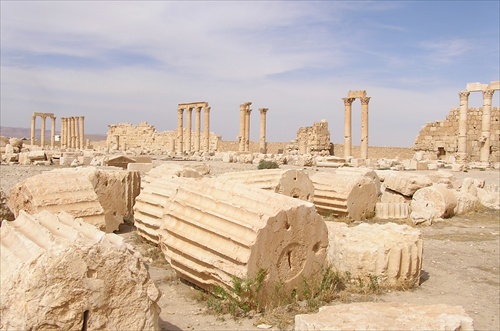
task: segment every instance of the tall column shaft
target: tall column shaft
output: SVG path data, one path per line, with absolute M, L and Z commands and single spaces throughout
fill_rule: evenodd
M 343 98 L 344 104 L 344 157 L 347 157 L 352 156 L 352 136 L 351 132 L 352 122 L 352 102 L 356 99 L 352 98 Z
M 41 147 L 44 148 L 45 148 L 45 138 L 46 122 L 46 118 L 45 116 L 41 116 L 42 121 L 41 126 Z
M 246 123 L 246 106 L 247 105 L 244 104 L 240 105 L 240 120 L 239 139 L 239 151 L 242 152 L 245 150 L 245 143 L 246 135 L 245 131 Z
M 71 117 L 72 134 L 71 139 L 71 146 L 72 148 L 76 148 L 78 146 L 76 146 L 77 128 L 75 117 Z
M 188 152 L 191 152 L 191 142 L 192 122 L 192 109 L 193 108 L 189 107 L 187 109 L 187 118 L 186 129 L 187 133 L 186 140 L 186 146 L 185 150 Z
M 368 159 L 368 133 L 369 129 L 368 124 L 369 121 L 368 108 L 370 97 L 362 97 L 361 99 L 360 97 L 361 103 L 361 144 L 360 148 L 361 152 L 361 158 L 364 159 Z
M 85 147 L 84 130 L 84 116 L 80 116 L 79 119 L 79 131 L 80 145 L 80 149 L 84 149 Z
M 480 162 L 489 162 L 490 148 L 490 141 L 491 119 L 491 107 L 494 90 L 483 90 L 483 103 L 482 126 L 482 131 L 480 140 L 483 144 L 480 151 Z
M 200 151 L 201 127 L 201 107 L 196 107 L 195 124 L 195 135 L 194 148 L 196 152 L 199 152 Z
M 250 115 L 252 110 L 250 108 L 250 104 L 247 104 L 245 115 L 245 151 L 249 151 L 250 139 Z
M 33 115 L 31 121 L 31 145 L 33 146 L 35 144 L 35 140 L 36 124 L 36 117 L 37 116 Z
M 267 153 L 266 136 L 266 114 L 268 110 L 268 108 L 261 108 L 259 109 L 260 113 L 260 137 L 259 152 L 264 154 Z
M 54 149 L 55 145 L 55 131 L 56 121 L 56 117 L 52 116 L 54 117 L 51 117 L 51 149 Z
M 209 152 L 210 148 L 210 113 L 211 107 L 205 106 L 204 109 L 204 150 L 205 152 Z
M 71 148 L 72 139 L 71 141 L 72 133 L 72 122 L 70 117 L 68 118 L 66 118 L 67 134 L 66 138 L 67 140 L 67 148 Z
M 468 98 L 471 92 L 465 91 L 459 92 L 460 102 L 459 115 L 458 138 L 458 152 L 457 156 L 459 161 L 465 161 L 467 158 L 467 125 L 468 119 L 467 121 L 468 105 Z
M 177 136 L 178 148 L 178 152 L 183 153 L 183 110 L 184 109 L 180 108 L 178 110 L 178 131 Z

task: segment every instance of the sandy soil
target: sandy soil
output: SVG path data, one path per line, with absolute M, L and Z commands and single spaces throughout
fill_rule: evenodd
M 389 291 L 379 294 L 355 294 L 345 297 L 343 301 L 391 301 L 421 304 L 439 304 L 461 305 L 474 320 L 475 330 L 500 330 L 500 252 L 500 215 L 498 211 L 486 210 L 437 222 L 431 226 L 419 227 L 422 232 L 424 240 L 424 255 L 420 287 L 407 291 Z M 137 248 L 143 255 L 152 277 L 163 294 L 159 303 L 161 307 L 160 326 L 162 330 L 230 330 L 293 329 L 293 323 L 286 326 L 277 324 L 266 316 L 254 315 L 249 318 L 234 319 L 230 316 L 216 316 L 208 313 L 205 302 L 199 301 L 200 291 L 178 279 L 175 273 L 161 255 L 158 249 L 142 241 L 130 225 L 123 225 L 118 233 Z M 0 187 L 7 194 L 11 187 L 21 180 L 41 172 L 54 169 L 54 166 L 14 166 L 0 165 Z M 483 178 L 487 183 L 500 184 L 500 176 L 498 170 L 478 171 L 473 170 L 466 173 L 453 173 L 458 180 L 468 177 Z M 254 165 L 210 163 L 211 173 L 215 175 L 223 172 L 255 169 Z

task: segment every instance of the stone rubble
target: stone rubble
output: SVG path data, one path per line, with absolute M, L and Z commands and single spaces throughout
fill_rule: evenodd
M 88 224 L 66 213 L 53 214 L 47 211 L 41 211 L 33 216 L 21 211 L 15 221 L 4 222 L 0 229 L 0 256 L 1 270 L 0 323 L 3 330 L 159 330 L 158 322 L 160 309 L 157 303 L 160 295 L 138 253 L 120 237 L 114 234 L 107 234 Z

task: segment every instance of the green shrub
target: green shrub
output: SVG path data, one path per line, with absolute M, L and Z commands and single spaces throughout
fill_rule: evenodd
M 275 169 L 279 168 L 279 165 L 274 161 L 261 160 L 258 165 L 258 168 L 259 170 L 264 169 Z

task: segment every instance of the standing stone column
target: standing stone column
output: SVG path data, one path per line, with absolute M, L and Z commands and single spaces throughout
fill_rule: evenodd
M 199 152 L 200 150 L 200 144 L 201 134 L 200 130 L 201 124 L 201 111 L 202 107 L 201 106 L 197 106 L 195 112 L 196 110 L 195 121 L 195 140 L 194 144 L 195 152 Z
M 67 117 L 69 118 L 66 118 L 67 126 L 67 148 L 71 148 L 72 141 L 71 138 L 73 133 L 72 132 L 73 128 L 72 127 L 71 117 Z
M 205 143 L 204 150 L 205 152 L 209 152 L 210 148 L 210 113 L 211 107 L 205 106 L 204 109 L 204 145 Z
M 494 90 L 483 90 L 483 103 L 482 126 L 482 131 L 480 140 L 483 144 L 480 151 L 480 162 L 489 162 L 490 148 L 490 141 L 491 119 L 491 107 Z
M 79 132 L 80 144 L 80 148 L 83 149 L 85 148 L 84 129 L 84 116 L 80 116 L 79 119 L 80 124 L 79 125 Z
M 178 147 L 178 151 L 179 153 L 183 153 L 183 110 L 182 108 L 178 108 L 178 132 L 177 137 Z
M 240 105 L 240 118 L 239 139 L 239 146 L 238 150 L 242 153 L 245 149 L 245 138 L 246 136 L 245 131 L 246 109 L 245 111 L 246 105 L 245 103 Z
M 368 159 L 368 105 L 370 98 L 371 97 L 362 97 L 360 98 L 361 102 L 361 144 L 360 148 L 361 152 L 361 158 L 364 159 Z
M 77 148 L 76 141 L 77 143 L 77 125 L 75 117 L 71 117 L 72 134 L 71 139 L 71 147 L 75 149 Z
M 41 116 L 42 121 L 41 126 L 41 145 L 42 149 L 45 148 L 45 139 L 46 121 L 46 116 L 44 115 Z
M 246 105 L 245 114 L 245 151 L 249 151 L 250 139 L 250 114 L 252 110 L 250 108 L 251 103 L 249 101 Z
M 266 138 L 266 114 L 268 110 L 268 108 L 261 108 L 259 109 L 260 113 L 260 141 L 259 152 L 264 154 L 267 153 Z
M 62 116 L 61 120 L 61 124 L 60 137 L 60 148 L 62 149 L 64 146 L 64 132 L 65 128 L 64 127 L 64 119 Z
M 344 158 L 346 158 L 352 156 L 352 137 L 351 132 L 352 122 L 351 120 L 352 116 L 351 112 L 352 106 L 352 104 L 355 99 L 356 98 L 341 98 L 344 102 L 345 109 L 344 110 Z
M 468 157 L 467 152 L 467 124 L 468 102 L 468 98 L 471 93 L 467 91 L 459 92 L 460 102 L 459 116 L 458 139 L 458 148 L 457 159 L 459 162 L 463 162 L 467 161 Z
M 191 145 L 192 117 L 192 108 L 188 106 L 186 110 L 187 110 L 186 130 L 187 132 L 186 146 L 185 150 L 189 153 L 191 152 Z
M 34 115 L 32 115 L 31 124 L 31 145 L 33 146 L 35 144 L 35 140 L 36 124 L 36 116 Z
M 51 149 L 54 149 L 55 145 L 55 134 L 56 118 L 57 117 L 53 116 L 51 118 Z

